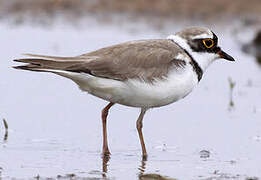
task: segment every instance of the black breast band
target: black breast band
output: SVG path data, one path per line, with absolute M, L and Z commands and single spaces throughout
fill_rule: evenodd
M 174 41 L 175 40 L 169 39 L 173 42 L 185 52 L 190 58 L 191 59 L 190 64 L 192 65 L 193 69 L 196 73 L 198 78 L 198 81 L 200 81 L 203 75 L 203 71 L 196 61 L 194 59 L 189 53 L 186 49 L 182 48 L 179 44 Z

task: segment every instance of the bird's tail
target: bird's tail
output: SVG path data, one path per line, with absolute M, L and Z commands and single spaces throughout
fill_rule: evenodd
M 18 62 L 26 63 L 26 64 L 18 66 L 14 66 L 13 68 L 17 69 L 34 71 L 47 72 L 53 72 L 61 70 L 65 71 L 69 71 L 73 69 L 73 67 L 74 67 L 80 64 L 84 63 L 84 61 L 80 56 L 76 57 L 61 57 L 49 56 L 30 54 L 24 54 L 25 56 L 29 56 L 29 58 L 16 59 L 13 61 Z

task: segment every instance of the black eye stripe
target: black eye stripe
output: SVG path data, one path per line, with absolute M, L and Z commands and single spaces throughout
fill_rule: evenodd
M 190 46 L 191 47 L 193 51 L 200 52 L 214 52 L 215 48 L 216 50 L 217 44 L 217 39 L 211 39 L 214 41 L 214 45 L 210 48 L 207 48 L 212 45 L 212 44 L 211 40 L 207 41 L 209 40 L 201 39 L 194 39 L 196 40 L 191 40 L 193 41 L 189 42 Z M 205 42 L 207 46 L 207 47 L 204 45 L 203 40 L 205 40 Z
M 204 45 L 203 40 L 207 40 L 205 39 L 193 39 L 188 41 L 188 43 L 193 51 L 196 52 L 203 52 L 216 53 L 218 50 L 218 39 L 216 35 L 212 32 L 213 33 L 213 37 L 212 40 L 214 41 L 214 45 L 210 48 L 208 48 Z

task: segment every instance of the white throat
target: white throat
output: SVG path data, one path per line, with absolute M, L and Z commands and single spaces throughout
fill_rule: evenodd
M 207 68 L 214 60 L 218 58 L 218 55 L 213 53 L 203 52 L 198 52 L 192 51 L 191 47 L 188 44 L 186 39 L 179 37 L 181 36 L 175 35 L 171 35 L 166 38 L 172 40 L 184 49 L 191 55 L 198 64 L 203 71 L 204 73 Z

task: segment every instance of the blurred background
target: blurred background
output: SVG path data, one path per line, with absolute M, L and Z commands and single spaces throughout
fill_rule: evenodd
M 191 179 L 195 180 L 230 179 L 256 180 L 261 178 L 260 154 L 261 146 L 261 0 L 238 0 L 234 1 L 220 0 L 29 0 L 0 0 L 0 40 L 1 44 L 0 83 L 0 179 L 85 179 L 89 180 L 106 179 L 129 180 L 138 179 L 142 180 Z M 198 87 L 187 97 L 183 100 L 165 107 L 153 109 L 144 117 L 144 134 L 149 156 L 147 161 L 142 160 L 135 122 L 139 113 L 138 109 L 117 105 L 111 109 L 108 121 L 109 144 L 112 154 L 110 161 L 100 158 L 102 138 L 100 112 L 107 102 L 81 92 L 73 82 L 53 74 L 18 71 L 10 68 L 16 64 L 11 60 L 23 57 L 21 53 L 30 53 L 63 56 L 75 56 L 110 45 L 132 40 L 164 38 L 188 26 L 204 26 L 213 30 L 218 35 L 220 46 L 237 60 L 234 64 L 220 60 L 214 63 L 204 75 Z
M 217 1 L 213 0 L 163 0 L 159 1 L 155 0 L 112 0 L 23 0 L 25 1 L 11 0 L 7 1 L 1 0 L 1 14 L 7 16 L 20 16 L 21 20 L 27 16 L 31 16 L 32 19 L 39 19 L 39 16 L 55 17 L 60 15 L 65 17 L 72 16 L 80 18 L 86 16 L 101 14 L 105 17 L 116 13 L 121 15 L 126 14 L 134 16 L 154 17 L 161 18 L 181 18 L 184 20 L 191 20 L 196 19 L 201 21 L 210 20 L 225 20 L 233 18 L 240 19 L 246 16 L 260 16 L 261 9 L 259 0 L 248 0 L 250 1 L 240 0 L 229 2 L 225 0 L 221 0 Z

